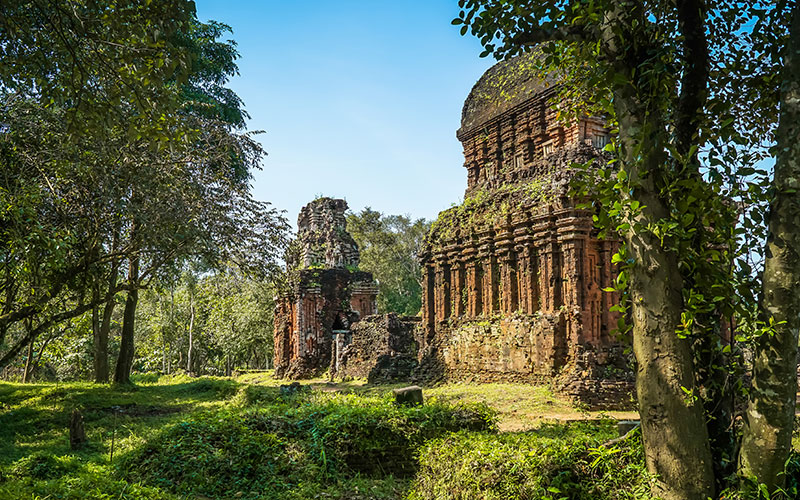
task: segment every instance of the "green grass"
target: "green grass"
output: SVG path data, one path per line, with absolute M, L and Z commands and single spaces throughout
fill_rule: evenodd
M 563 424 L 543 424 L 538 430 L 521 433 L 490 434 L 482 433 L 464 433 L 454 434 L 429 442 L 420 453 L 421 466 L 410 495 L 410 500 L 465 500 L 479 498 L 487 500 L 516 499 L 566 500 L 571 499 L 618 500 L 650 499 L 648 477 L 644 464 L 642 448 L 638 436 L 634 436 L 614 446 L 605 447 L 601 445 L 616 436 L 616 427 L 612 421 Z
M 0 384 L 0 499 L 66 499 L 289 498 L 402 498 L 416 469 L 415 453 L 427 440 L 461 429 L 485 430 L 494 429 L 493 412 L 481 405 L 428 404 L 420 408 L 397 408 L 387 394 L 345 394 L 316 391 L 309 395 L 281 397 L 277 381 L 258 386 L 221 378 L 151 377 L 135 379 L 138 384 L 127 388 L 83 383 L 53 384 Z M 82 411 L 89 444 L 74 453 L 68 443 L 68 420 L 74 407 Z M 112 438 L 114 442 L 114 459 L 111 463 Z
M 0 465 L 4 481 L 0 482 L 0 498 L 132 498 L 173 498 L 164 492 L 118 479 L 111 461 L 111 446 L 113 438 L 115 462 L 141 444 L 161 427 L 178 422 L 193 413 L 223 407 L 238 391 L 238 383 L 227 379 L 175 377 L 163 377 L 154 384 L 150 378 L 135 378 L 136 386 L 120 387 L 83 383 L 39 384 L 0 383 L 0 399 L 2 406 L 0 417 Z M 69 447 L 68 427 L 71 413 L 74 408 L 81 410 L 89 443 L 82 449 L 74 452 Z
M 0 464 L 43 451 L 59 455 L 70 453 L 68 437 L 68 426 L 72 410 L 78 408 L 83 415 L 90 446 L 78 455 L 99 462 L 102 456 L 110 453 L 111 438 L 114 433 L 116 452 L 123 451 L 139 441 L 153 428 L 181 419 L 185 414 L 202 409 L 217 408 L 225 404 L 225 400 L 235 394 L 238 383 L 224 379 L 211 379 L 169 378 L 165 377 L 159 383 L 125 387 L 107 386 L 87 383 L 37 384 L 0 384 L 0 399 L 3 411 L 0 415 Z
M 498 412 L 500 431 L 522 431 L 535 429 L 544 423 L 565 422 L 580 420 L 595 420 L 608 418 L 621 420 L 638 419 L 638 414 L 634 411 L 586 411 L 569 401 L 554 394 L 550 387 L 543 385 L 534 385 L 523 383 L 498 383 L 476 384 L 456 382 L 427 387 L 423 386 L 425 399 L 446 402 L 467 402 L 488 404 Z M 391 393 L 392 389 L 409 385 L 407 382 L 379 385 L 368 385 L 365 380 L 331 383 L 323 378 L 318 378 L 303 381 L 319 390 L 382 396 Z M 261 372 L 241 375 L 236 380 L 242 383 L 263 386 L 276 386 L 285 382 L 273 379 L 270 372 Z
M 454 498 L 491 500 L 504 498 L 629 500 L 650 498 L 639 437 L 608 448 L 599 445 L 617 435 L 612 420 L 602 420 L 606 414 L 582 411 L 554 395 L 548 388 L 521 384 L 450 384 L 424 388 L 426 405 L 419 408 L 399 408 L 392 403 L 391 389 L 405 384 L 370 386 L 361 381 L 331 384 L 322 378 L 303 382 L 315 388 L 311 393 L 285 397 L 269 372 L 243 374 L 236 378 L 138 377 L 134 386 L 120 387 L 86 384 L 0 384 L 0 499 L 52 500 L 59 499 L 138 499 L 159 500 L 198 499 L 293 500 L 323 498 L 348 500 L 385 499 L 434 500 Z M 68 442 L 69 415 L 75 407 L 83 413 L 89 444 L 73 453 Z M 792 478 L 800 477 L 800 462 L 793 463 Z M 614 417 L 629 418 L 630 414 L 611 412 Z M 749 498 L 731 492 L 730 498 Z M 109 456 L 114 439 L 114 460 Z

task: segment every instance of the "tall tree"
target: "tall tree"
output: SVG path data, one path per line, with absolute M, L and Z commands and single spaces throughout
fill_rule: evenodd
M 741 471 L 744 476 L 754 478 L 773 491 L 785 483 L 783 472 L 792 444 L 797 388 L 797 355 L 800 320 L 800 199 L 797 192 L 800 187 L 800 2 L 784 2 L 782 6 L 788 15 L 777 14 L 777 19 L 789 19 L 788 39 L 781 48 L 782 37 L 773 35 L 771 43 L 776 45 L 771 52 L 784 60 L 781 72 L 780 103 L 780 120 L 776 135 L 773 193 L 767 220 L 768 231 L 763 276 L 762 309 L 766 321 L 771 327 L 755 341 L 753 384 L 747 408 L 740 458 Z
M 393 312 L 406 315 L 417 315 L 421 306 L 421 284 L 422 274 L 418 259 L 418 255 L 425 235 L 431 226 L 423 219 L 413 220 L 406 216 L 385 215 L 368 207 L 357 213 L 349 213 L 347 217 L 347 229 L 359 246 L 361 257 L 360 267 L 371 272 L 378 283 L 378 311 L 383 312 Z
M 625 290 L 637 365 L 637 390 L 648 469 L 657 476 L 654 493 L 668 499 L 711 497 L 735 461 L 731 411 L 714 412 L 728 396 L 724 371 L 713 366 L 729 348 L 720 337 L 720 318 L 745 313 L 755 300 L 746 289 L 753 281 L 733 279 L 734 263 L 744 262 L 754 247 L 744 248 L 742 230 L 733 225 L 739 215 L 748 226 L 753 220 L 748 208 L 734 209 L 748 188 L 737 191 L 722 187 L 727 181 L 747 184 L 756 172 L 751 163 L 764 153 L 746 151 L 758 134 L 770 130 L 769 80 L 756 81 L 745 74 L 749 34 L 776 4 L 769 2 L 745 2 L 718 0 L 675 0 L 648 2 L 625 0 L 516 2 L 501 0 L 460 0 L 462 10 L 453 23 L 481 38 L 486 55 L 508 56 L 535 47 L 540 53 L 536 70 L 562 82 L 560 112 L 568 119 L 585 112 L 607 116 L 619 132 L 613 147 L 616 162 L 613 169 L 600 171 L 599 179 L 610 179 L 611 195 L 600 198 L 604 207 L 597 216 L 623 236 L 620 288 Z M 793 386 L 787 377 L 778 383 L 789 393 Z M 747 93 L 749 101 L 736 104 L 736 93 Z M 732 170 L 736 161 L 751 162 L 738 172 Z M 725 203 L 718 193 L 724 192 L 735 203 Z M 772 485 L 769 475 L 757 479 Z M 693 353 L 710 349 L 711 355 Z M 742 124 L 756 126 L 743 131 Z
M 125 2 L 112 6 L 78 0 L 54 0 L 37 2 L 4 2 L 0 19 L 0 45 L 3 49 L 0 96 L 5 113 L 0 143 L 0 158 L 3 162 L 2 217 L 3 259 L 0 268 L 0 345 L 10 331 L 14 341 L 0 358 L 0 366 L 12 360 L 39 332 L 105 304 L 104 319 L 97 331 L 97 380 L 106 379 L 104 344 L 116 294 L 127 289 L 127 321 L 135 319 L 135 290 L 192 255 L 211 261 L 242 260 L 272 267 L 287 226 L 282 216 L 266 204 L 252 199 L 249 192 L 250 169 L 256 167 L 262 151 L 249 135 L 238 131 L 246 115 L 237 96 L 223 86 L 236 71 L 234 43 L 218 41 L 228 28 L 215 23 L 198 23 L 192 2 Z M 123 324 L 126 344 L 115 378 L 122 383 L 128 379 L 134 327 Z M 19 322 L 34 315 L 40 321 L 28 333 L 23 332 Z M 118 278 L 117 271 L 128 268 L 128 274 Z
M 82 285 L 97 267 L 122 258 L 123 250 L 110 255 L 97 249 L 100 242 L 95 236 L 107 221 L 96 217 L 96 209 L 114 200 L 95 188 L 93 176 L 108 169 L 90 168 L 92 160 L 100 164 L 101 143 L 111 128 L 122 131 L 131 137 L 165 137 L 170 129 L 167 120 L 176 116 L 174 93 L 161 82 L 185 80 L 183 70 L 190 63 L 190 55 L 176 47 L 172 40 L 194 15 L 192 1 L 121 2 L 113 5 L 79 0 L 11 0 L 0 5 L 0 104 L 3 110 L 3 125 L 0 135 L 0 160 L 2 164 L 2 249 L 0 327 L 0 344 L 4 344 L 9 329 L 19 330 L 19 322 L 35 316 L 42 322 L 32 330 L 46 329 L 49 324 L 80 315 L 119 291 L 118 287 L 91 298 L 83 295 Z M 29 339 L 26 335 L 3 355 L 1 365 L 14 357 Z M 48 306 L 69 294 L 76 300 L 60 309 Z

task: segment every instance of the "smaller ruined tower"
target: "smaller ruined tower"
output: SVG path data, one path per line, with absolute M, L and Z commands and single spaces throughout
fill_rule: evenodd
M 346 229 L 346 200 L 320 197 L 303 207 L 298 217 L 298 254 L 294 261 L 287 262 L 288 286 L 277 298 L 274 324 L 275 372 L 277 377 L 302 378 L 319 375 L 328 369 L 335 372 L 340 349 L 349 342 L 350 326 L 364 316 L 375 314 L 377 289 L 371 273 L 358 270 L 359 258 L 358 246 Z

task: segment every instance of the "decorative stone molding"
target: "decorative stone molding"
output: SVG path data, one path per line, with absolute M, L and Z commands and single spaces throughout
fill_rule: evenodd
M 423 269 L 423 320 L 418 338 L 421 349 L 420 377 L 484 380 L 555 380 L 578 399 L 591 392 L 589 388 L 613 387 L 609 394 L 619 394 L 631 389 L 629 373 L 618 370 L 601 381 L 590 377 L 604 377 L 603 363 L 617 367 L 620 360 L 610 355 L 597 356 L 591 353 L 620 353 L 619 344 L 612 334 L 619 315 L 608 310 L 619 298 L 601 289 L 611 287 L 617 272 L 611 258 L 620 244 L 615 238 L 600 240 L 590 212 L 570 194 L 570 185 L 578 171 L 571 165 L 603 158 L 609 132 L 600 118 L 586 116 L 569 125 L 558 119 L 548 102 L 558 94 L 555 78 L 535 79 L 532 55 L 524 55 L 495 65 L 478 81 L 465 102 L 458 138 L 463 144 L 467 183 L 464 203 L 439 214 L 420 257 Z
M 378 290 L 371 274 L 357 269 L 359 262 L 358 246 L 346 229 L 345 212 L 348 206 L 343 199 L 320 198 L 303 207 L 298 218 L 298 242 L 300 249 L 300 263 L 287 263 L 289 273 L 293 278 L 289 288 L 277 298 L 274 323 L 275 373 L 277 377 L 302 378 L 319 375 L 327 370 L 334 374 L 339 366 L 339 355 L 345 345 L 345 336 L 341 332 L 349 331 L 356 321 L 377 312 L 376 299 Z

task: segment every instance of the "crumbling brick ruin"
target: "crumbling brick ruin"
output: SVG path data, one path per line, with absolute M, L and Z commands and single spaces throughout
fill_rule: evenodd
M 331 377 L 364 377 L 374 383 L 407 378 L 417 365 L 414 329 L 417 323 L 413 318 L 398 318 L 395 314 L 375 315 L 377 289 L 371 273 L 359 270 L 359 252 L 357 244 L 346 230 L 346 202 L 340 199 L 320 198 L 306 205 L 298 216 L 297 254 L 287 262 L 288 287 L 276 299 L 274 343 L 276 376 L 296 379 L 318 376 L 327 371 Z
M 343 348 L 352 324 L 361 318 L 376 313 L 377 288 L 370 273 L 358 270 L 359 256 L 358 246 L 346 230 L 346 202 L 340 199 L 320 198 L 303 207 L 298 218 L 298 233 L 299 255 L 296 262 L 287 262 L 290 285 L 276 300 L 275 323 L 275 373 L 277 377 L 302 378 L 320 375 L 327 370 L 335 370 L 337 356 Z
M 393 313 L 371 316 L 352 325 L 352 334 L 347 345 L 343 350 L 337 374 L 343 377 L 364 378 L 370 383 L 383 383 L 395 380 L 409 380 L 417 366 L 417 346 L 414 335 L 415 330 L 419 323 L 419 317 L 400 317 Z
M 419 335 L 422 377 L 539 382 L 556 379 L 563 392 L 596 407 L 612 407 L 631 390 L 630 374 L 621 355 L 622 347 L 612 333 L 617 324 L 618 314 L 608 310 L 619 298 L 601 289 L 611 286 L 616 273 L 611 259 L 619 244 L 615 239 L 599 239 L 589 210 L 579 207 L 580 201 L 569 195 L 569 185 L 577 171 L 570 166 L 602 156 L 602 147 L 608 142 L 609 132 L 600 118 L 586 117 L 566 127 L 548 103 L 557 93 L 556 82 L 537 79 L 530 67 L 533 55 L 524 55 L 491 67 L 475 85 L 464 104 L 458 138 L 463 144 L 468 183 L 463 204 L 442 212 L 430 231 L 422 257 L 424 268 L 422 324 Z

